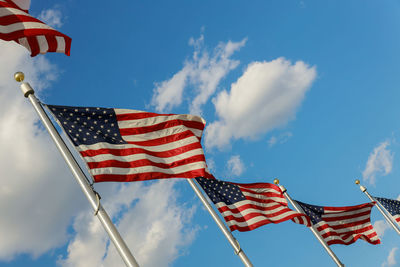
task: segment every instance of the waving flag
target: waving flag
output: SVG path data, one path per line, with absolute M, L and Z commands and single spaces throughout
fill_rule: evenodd
M 199 176 L 212 177 L 208 172 L 202 147 L 200 141 L 205 122 L 201 117 L 189 115 L 159 114 L 141 111 L 124 109 L 73 107 L 46 105 L 57 119 L 87 164 L 90 173 L 96 182 L 113 181 L 124 182 L 168 178 L 194 178 Z
M 296 219 L 296 222 L 310 225 L 309 219 L 303 214 L 294 211 L 289 208 L 286 200 L 278 186 L 268 183 L 262 183 L 242 184 L 216 180 L 217 179 L 207 179 L 199 177 L 196 179 L 200 185 L 221 213 L 231 230 L 248 231 L 253 230 L 263 225 L 271 223 L 279 223 L 291 219 Z
M 373 198 L 375 199 L 390 213 L 393 218 L 397 223 L 400 227 L 400 201 L 396 200 L 389 199 L 385 198 L 375 197 Z
M 307 204 L 297 201 L 304 211 L 310 218 L 313 225 L 328 245 L 337 244 L 341 244 L 348 245 L 353 243 L 360 238 L 372 244 L 379 244 L 380 241 L 370 221 L 370 212 L 375 203 L 367 203 L 355 206 L 341 207 L 324 207 Z
M 0 0 L 0 39 L 7 41 L 14 41 L 27 48 L 31 52 L 31 56 L 34 56 L 40 53 L 44 54 L 47 52 L 57 52 L 64 53 L 70 56 L 71 38 L 55 30 L 41 21 L 29 15 L 26 10 L 24 10 L 11 0 Z

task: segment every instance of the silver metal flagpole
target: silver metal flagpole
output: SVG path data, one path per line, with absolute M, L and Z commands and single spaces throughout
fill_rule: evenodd
M 236 240 L 230 231 L 226 226 L 212 207 L 193 180 L 194 179 L 187 179 L 187 180 L 192 188 L 214 220 L 229 242 L 233 248 L 235 252 L 235 254 L 239 256 L 243 263 L 245 267 L 253 267 L 253 265 L 240 246 L 239 242 Z
M 320 235 L 318 231 L 315 228 L 313 224 L 311 227 L 309 227 L 312 232 L 331 257 L 339 267 L 343 267 L 346 266 L 342 263 L 340 261 L 333 251 L 330 248 L 324 240 Z M 297 203 L 297 202 L 292 200 L 292 199 L 287 192 L 286 188 L 284 186 L 280 185 L 279 186 L 279 181 L 278 179 L 274 179 L 274 184 L 278 185 L 282 191 L 285 197 L 286 197 L 297 212 L 305 214 L 304 210 Z
M 375 205 L 387 221 L 395 230 L 400 236 L 400 231 L 398 227 L 393 221 L 389 213 L 384 206 L 367 192 L 367 188 L 361 185 L 359 179 L 355 180 L 355 184 L 359 185 L 360 190 L 367 195 L 368 198 L 372 201 L 377 203 L 377 205 Z M 385 212 L 386 210 L 386 214 Z
M 28 84 L 30 83 L 23 82 L 24 78 L 24 74 L 22 72 L 18 72 L 13 76 L 17 82 L 21 82 L 20 87 L 25 97 L 29 99 L 49 133 L 63 157 L 88 200 L 95 211 L 95 214 L 102 224 L 123 260 L 128 267 L 140 267 L 133 256 L 106 212 L 100 203 L 99 195 L 94 192 L 87 179 L 70 151 L 62 139 L 36 97 L 35 97 L 33 88 Z

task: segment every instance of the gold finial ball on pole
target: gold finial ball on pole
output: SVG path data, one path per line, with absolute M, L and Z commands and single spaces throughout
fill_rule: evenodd
M 355 182 L 355 184 L 359 185 L 360 184 L 360 180 L 356 179 Z
M 279 179 L 275 178 L 277 179 L 274 179 L 273 183 L 274 181 L 274 184 L 278 185 L 276 184 L 279 184 Z
M 22 82 L 24 79 L 24 73 L 22 72 L 16 72 L 14 75 L 14 79 L 18 82 Z

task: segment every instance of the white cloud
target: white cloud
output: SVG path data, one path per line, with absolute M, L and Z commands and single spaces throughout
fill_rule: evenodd
M 384 235 L 385 231 L 391 228 L 389 224 L 384 220 L 377 220 L 379 221 L 375 221 L 375 224 L 374 222 L 373 227 L 377 233 L 380 238 L 382 238 Z
M 210 170 L 212 174 L 213 173 L 215 172 L 217 167 L 216 166 L 215 160 L 212 158 L 208 158 L 207 161 L 207 166 L 209 170 L 209 172 Z
M 240 157 L 240 155 L 234 155 L 228 160 L 227 165 L 228 170 L 230 175 L 239 176 L 242 174 L 245 169 L 244 163 L 242 161 Z
M 291 132 L 286 132 L 276 136 L 272 136 L 268 141 L 268 146 L 271 147 L 277 144 L 282 144 L 287 142 L 293 135 Z
M 229 92 L 225 91 L 220 92 L 213 101 L 219 120 L 209 124 L 205 134 L 205 142 L 207 147 L 217 147 L 221 148 L 229 144 L 231 139 L 248 138 L 254 138 L 271 130 L 284 125 L 290 120 L 294 118 L 297 110 L 305 96 L 305 94 L 316 77 L 316 68 L 309 66 L 300 60 L 294 64 L 283 58 L 279 58 L 269 62 L 254 62 L 249 64 L 243 75 L 238 79 L 236 83 L 233 83 Z
M 62 15 L 60 11 L 56 9 L 46 9 L 48 10 L 43 10 L 38 17 L 38 19 L 42 20 L 44 22 L 48 25 L 55 28 L 59 28 L 63 25 L 62 20 Z
M 27 79 L 39 95 L 56 77 L 57 67 L 53 65 L 43 57 L 31 58 L 25 48 L 14 43 L 0 41 L 0 107 L 0 212 L 3 216 L 0 221 L 0 260 L 10 260 L 20 254 L 26 253 L 36 257 L 66 242 L 67 238 L 67 229 L 72 214 L 78 210 L 83 197 L 55 146 L 46 132 L 37 126 L 38 117 L 29 101 L 24 97 L 13 77 L 14 72 L 20 70 L 25 72 Z
M 397 200 L 399 200 L 400 202 L 400 194 L 397 198 Z
M 141 266 L 169 266 L 172 261 L 182 254 L 182 249 L 191 243 L 194 238 L 196 231 L 190 224 L 194 209 L 181 206 L 177 202 L 176 197 L 177 193 L 174 187 L 175 181 L 169 180 L 167 181 L 158 181 L 149 186 L 145 186 L 141 183 L 131 183 L 114 187 L 103 199 L 104 205 L 111 217 L 118 215 L 118 228 L 131 251 Z M 95 266 L 122 266 L 122 261 L 115 249 L 113 244 L 108 245 L 107 237 L 98 220 L 88 213 L 81 213 L 74 222 L 75 237 L 68 247 L 68 256 L 58 262 L 62 266 L 90 267 Z
M 389 254 L 387 259 L 386 260 L 382 265 L 382 267 L 385 267 L 394 266 L 397 262 L 395 258 L 395 255 L 398 249 L 398 247 L 393 247 L 395 248 L 392 248 Z
M 370 184 L 374 184 L 376 179 L 376 174 L 383 175 L 383 176 L 387 175 L 392 171 L 392 167 L 394 155 L 387 147 L 390 145 L 390 141 L 385 141 L 374 148 L 373 152 L 371 152 L 367 161 L 366 166 L 362 174 L 364 180 L 369 182 Z
M 191 114 L 197 114 L 201 115 L 203 106 L 215 92 L 221 80 L 232 70 L 238 66 L 239 61 L 230 59 L 233 54 L 246 44 L 246 38 L 239 42 L 235 42 L 219 43 L 211 55 L 204 47 L 204 38 L 203 35 L 197 40 L 191 39 L 188 43 L 194 47 L 194 52 L 191 59 L 187 60 L 184 64 L 183 68 L 179 71 L 170 79 L 162 82 L 156 83 L 151 104 L 160 112 L 168 111 L 177 106 L 181 105 L 182 101 L 182 96 L 185 88 L 189 86 L 194 86 L 196 95 L 191 103 L 189 108 Z
M 191 72 L 190 67 L 186 65 L 170 79 L 159 83 L 155 83 L 156 89 L 155 87 L 153 97 L 151 102 L 158 112 L 170 111 L 173 108 L 180 105 L 182 102 L 182 97 L 184 89 L 187 83 L 187 79 L 190 72 Z

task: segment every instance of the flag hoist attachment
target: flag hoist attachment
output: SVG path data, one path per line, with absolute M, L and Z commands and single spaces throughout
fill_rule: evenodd
M 70 151 L 57 131 L 37 98 L 35 97 L 33 88 L 28 83 L 24 82 L 24 74 L 21 72 L 17 72 L 14 76 L 15 80 L 21 83 L 20 87 L 25 97 L 29 99 L 39 116 L 42 122 L 52 138 L 74 176 L 95 212 L 95 215 L 100 221 L 123 260 L 128 267 L 137 267 L 139 266 L 135 259 L 106 212 L 100 202 L 99 195 L 95 193 L 91 185 Z
M 240 246 L 239 242 L 236 239 L 232 234 L 228 228 L 223 222 L 206 198 L 201 192 L 195 181 L 194 180 L 196 179 L 187 179 L 187 180 L 192 188 L 203 204 L 222 232 L 229 242 L 233 248 L 235 252 L 236 256 L 237 254 L 241 260 L 246 267 L 253 267 L 253 265 L 249 259 Z
M 395 231 L 400 235 L 400 230 L 393 218 L 390 214 L 389 212 L 379 200 L 372 196 L 368 193 L 367 188 L 360 184 L 360 180 L 356 179 L 355 182 L 356 185 L 359 185 L 360 190 L 372 201 L 377 203 L 374 205 L 377 207 L 380 212 L 384 217 L 388 223 L 392 226 Z
M 328 253 L 337 265 L 337 266 L 341 267 L 345 267 L 345 266 L 339 259 L 331 249 L 319 233 L 312 224 L 309 228 L 320 243 Z M 294 208 L 297 212 L 305 214 L 304 210 L 302 209 L 300 205 L 289 196 L 285 187 L 279 184 L 279 179 L 274 179 L 274 184 L 276 184 L 282 191 L 284 195 Z

